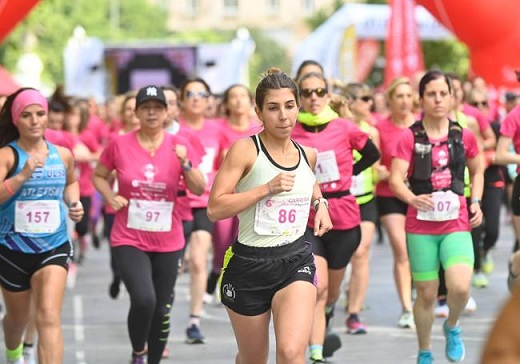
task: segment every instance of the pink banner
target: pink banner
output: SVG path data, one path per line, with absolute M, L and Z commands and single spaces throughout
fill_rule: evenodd
M 385 46 L 386 46 L 385 85 L 388 85 L 392 79 L 401 76 L 406 76 L 412 78 L 414 74 L 424 69 L 423 59 L 418 30 L 418 26 L 415 17 L 415 0 L 393 0 L 391 4 L 391 12 L 386 41 Z

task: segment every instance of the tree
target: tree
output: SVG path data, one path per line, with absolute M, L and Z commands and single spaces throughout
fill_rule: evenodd
M 63 51 L 70 36 L 77 25 L 84 27 L 89 36 L 98 37 L 104 41 L 114 41 L 141 38 L 153 39 L 166 38 L 169 34 L 167 30 L 167 15 L 164 10 L 146 0 L 78 0 L 74 1 L 66 0 L 46 0 L 41 2 L 32 12 L 10 35 L 0 49 L 0 63 L 13 70 L 19 57 L 23 52 L 24 39 L 28 32 L 37 35 L 38 43 L 35 51 L 40 56 L 45 67 L 43 79 L 51 83 L 58 83 L 63 81 Z

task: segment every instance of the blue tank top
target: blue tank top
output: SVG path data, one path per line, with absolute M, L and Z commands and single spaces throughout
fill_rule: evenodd
M 26 253 L 40 253 L 49 251 L 63 244 L 68 240 L 66 224 L 66 210 L 63 198 L 63 192 L 66 185 L 66 168 L 56 147 L 47 142 L 49 152 L 44 167 L 36 169 L 33 174 L 12 197 L 0 205 L 0 244 L 11 250 Z M 56 230 L 52 227 L 46 231 L 38 232 L 34 231 L 28 232 L 24 230 L 33 230 L 31 223 L 46 222 L 49 216 L 49 211 L 44 209 L 40 210 L 33 208 L 27 208 L 27 206 L 47 205 L 57 206 L 59 210 L 59 216 L 54 213 Z M 18 153 L 18 162 L 14 171 L 13 175 L 20 173 L 29 156 L 15 141 L 8 144 Z M 23 219 L 18 219 L 26 224 L 20 233 L 21 222 L 15 229 L 17 205 L 19 217 L 23 214 Z

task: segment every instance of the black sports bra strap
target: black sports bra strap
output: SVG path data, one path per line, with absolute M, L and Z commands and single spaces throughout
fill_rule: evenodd
M 19 160 L 19 155 L 17 151 L 13 146 L 9 145 L 7 146 L 12 149 L 14 156 L 15 161 L 12 167 L 7 174 L 8 175 L 4 178 L 7 179 L 13 176 L 15 173 L 18 166 Z
M 294 144 L 299 150 L 303 156 L 306 162 L 309 166 L 310 168 L 310 164 L 309 162 L 306 154 L 302 146 L 293 140 L 292 141 Z
M 251 138 L 253 141 L 257 151 L 257 155 L 258 155 L 260 151 L 259 140 L 258 134 L 253 134 L 255 135 L 251 135 Z

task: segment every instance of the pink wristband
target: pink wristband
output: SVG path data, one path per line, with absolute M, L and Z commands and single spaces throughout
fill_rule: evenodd
M 7 179 L 4 180 L 4 185 L 9 194 L 14 195 L 15 195 L 15 193 L 9 184 Z

